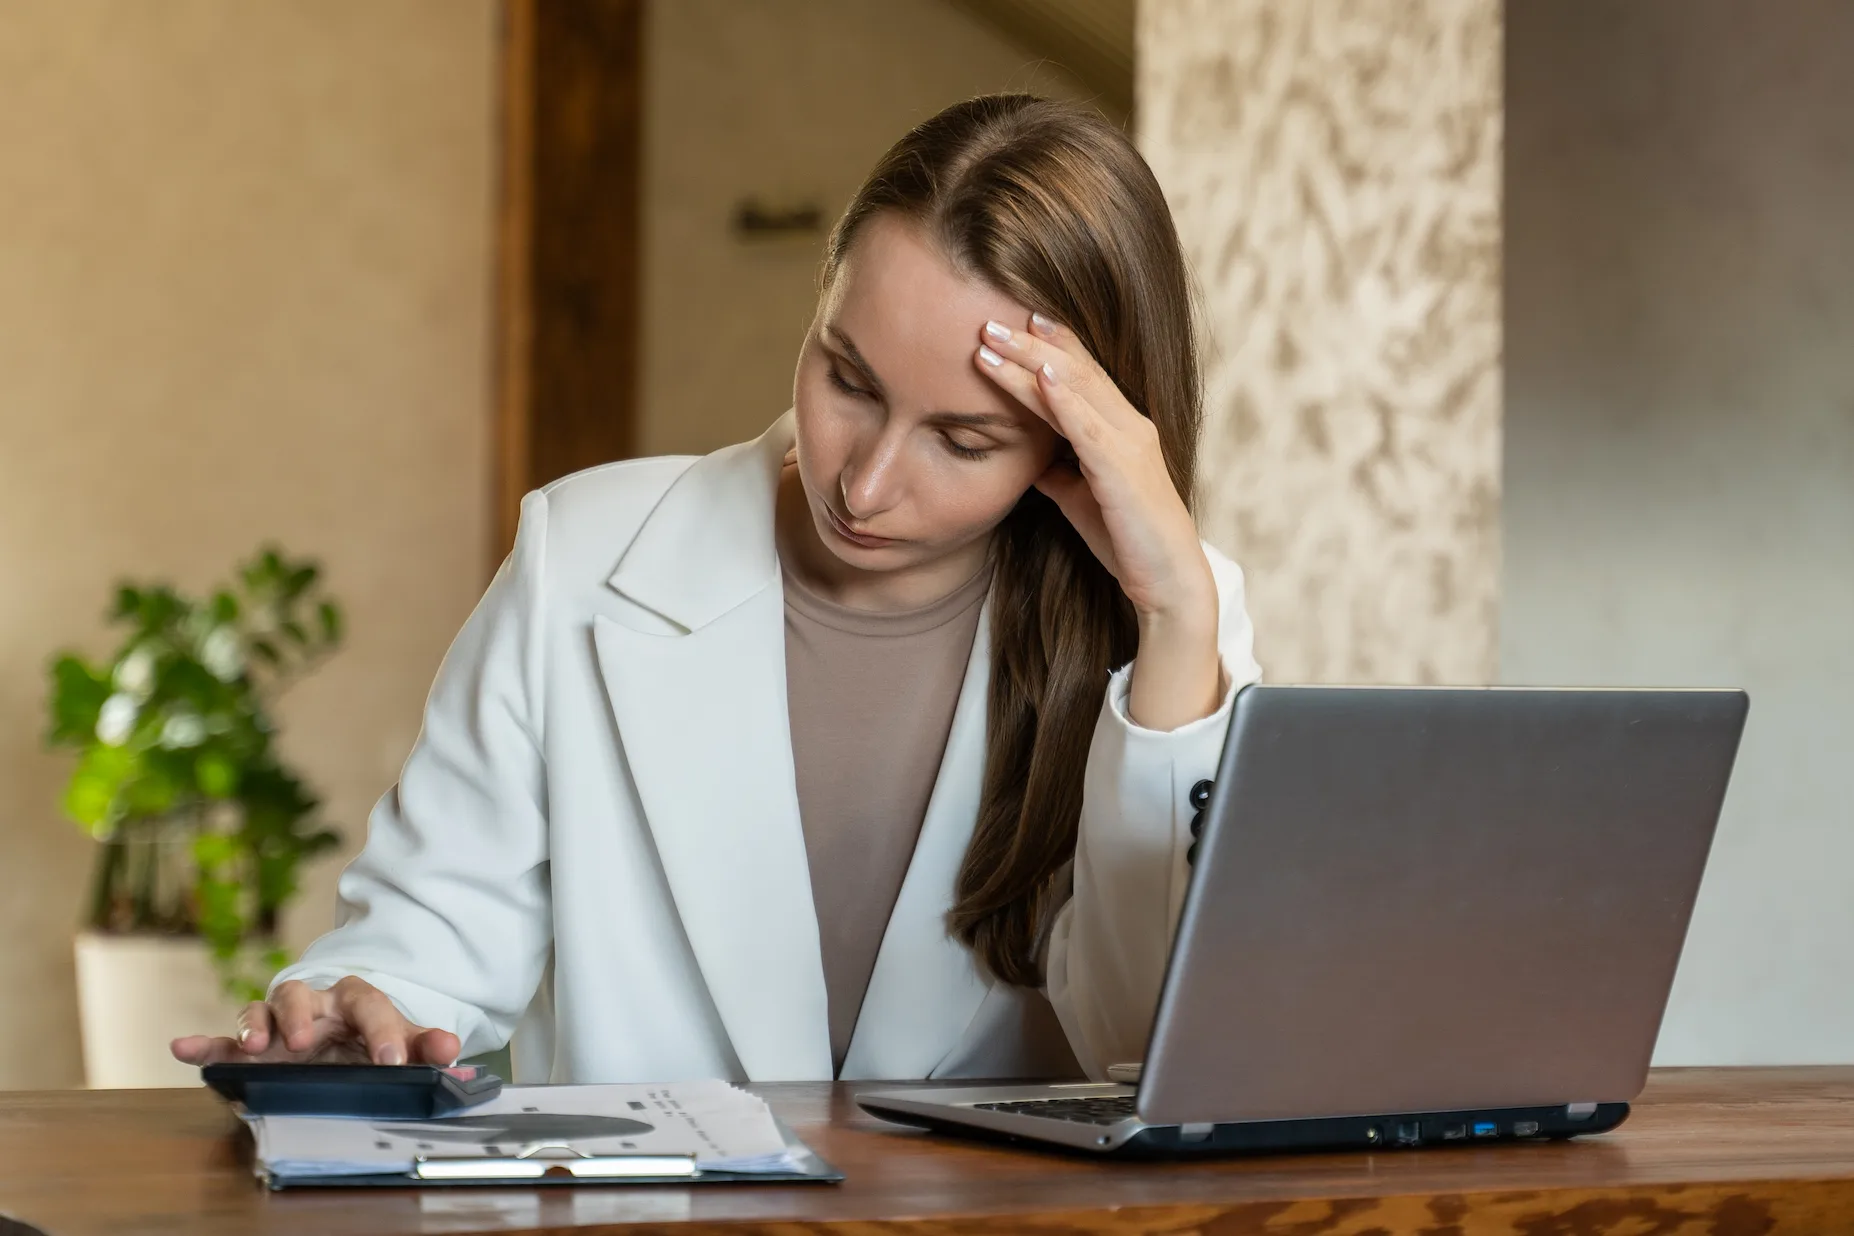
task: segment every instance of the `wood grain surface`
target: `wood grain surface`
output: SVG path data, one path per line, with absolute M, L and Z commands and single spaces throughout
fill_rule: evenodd
M 1112 1163 L 976 1144 L 896 1129 L 857 1112 L 849 1085 L 756 1086 L 802 1137 L 849 1176 L 842 1186 L 609 1186 L 562 1189 L 433 1189 L 266 1192 L 254 1182 L 230 1114 L 205 1091 L 0 1093 L 0 1213 L 40 1225 L 50 1236 L 132 1233 L 627 1233 L 722 1231 L 733 1233 L 1214 1233 L 1220 1236 L 1512 1235 L 1519 1236 L 1751 1236 L 1854 1231 L 1854 1067 L 1658 1071 L 1631 1120 L 1615 1134 L 1571 1142 L 1357 1154 L 1276 1156 L 1171 1164 Z

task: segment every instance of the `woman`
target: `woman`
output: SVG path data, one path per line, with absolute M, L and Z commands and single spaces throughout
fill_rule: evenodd
M 340 921 L 243 1014 L 238 1038 L 176 1040 L 182 1060 L 347 1057 L 443 1063 L 514 1041 L 516 1075 L 532 1080 L 792 1079 L 1093 1074 L 1141 1054 L 1184 885 L 1193 787 L 1214 773 L 1234 689 L 1256 676 L 1238 569 L 1199 541 L 1189 512 L 1200 405 L 1186 272 L 1159 186 L 1125 137 L 1085 109 L 1023 96 L 992 96 L 953 106 L 901 139 L 861 188 L 827 243 L 818 310 L 798 360 L 793 408 L 759 439 L 700 458 L 642 459 L 592 469 L 527 496 L 515 547 L 444 662 L 401 781 L 376 807 L 366 847 L 342 877 Z

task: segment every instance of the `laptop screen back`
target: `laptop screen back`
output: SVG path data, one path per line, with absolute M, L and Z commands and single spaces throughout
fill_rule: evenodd
M 1748 707 L 1741 691 L 1252 687 L 1238 695 L 1140 1085 L 1139 1115 L 1151 1123 L 1284 1119 L 1632 1100 L 1643 1084 Z

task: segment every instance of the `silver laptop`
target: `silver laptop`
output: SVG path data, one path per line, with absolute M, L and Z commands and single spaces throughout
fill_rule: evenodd
M 1239 693 L 1217 777 L 1202 793 L 1191 879 L 1142 1068 L 1110 1071 L 1137 1084 L 937 1085 L 859 1093 L 858 1103 L 873 1115 L 915 1126 L 1124 1155 L 1485 1143 L 1601 1132 L 1620 1124 L 1643 1085 L 1749 705 L 1742 691 L 1253 686 Z

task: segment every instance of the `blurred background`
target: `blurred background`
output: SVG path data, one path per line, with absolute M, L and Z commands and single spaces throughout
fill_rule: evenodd
M 1854 7 L 1834 0 L 1395 0 L 374 0 L 7 0 L 0 17 L 0 1088 L 187 1081 L 158 1068 L 168 1030 L 222 1025 L 274 940 L 293 950 L 330 924 L 334 878 L 414 739 L 429 679 L 509 542 L 519 494 L 566 472 L 625 455 L 702 452 L 755 435 L 786 407 L 825 230 L 877 155 L 909 125 L 970 94 L 1015 88 L 1088 101 L 1132 132 L 1167 191 L 1199 285 L 1209 357 L 1202 530 L 1247 568 L 1261 658 L 1272 680 L 1747 686 L 1753 713 L 1659 1048 L 1661 1063 L 1851 1062 L 1854 1058 L 1854 369 Z

